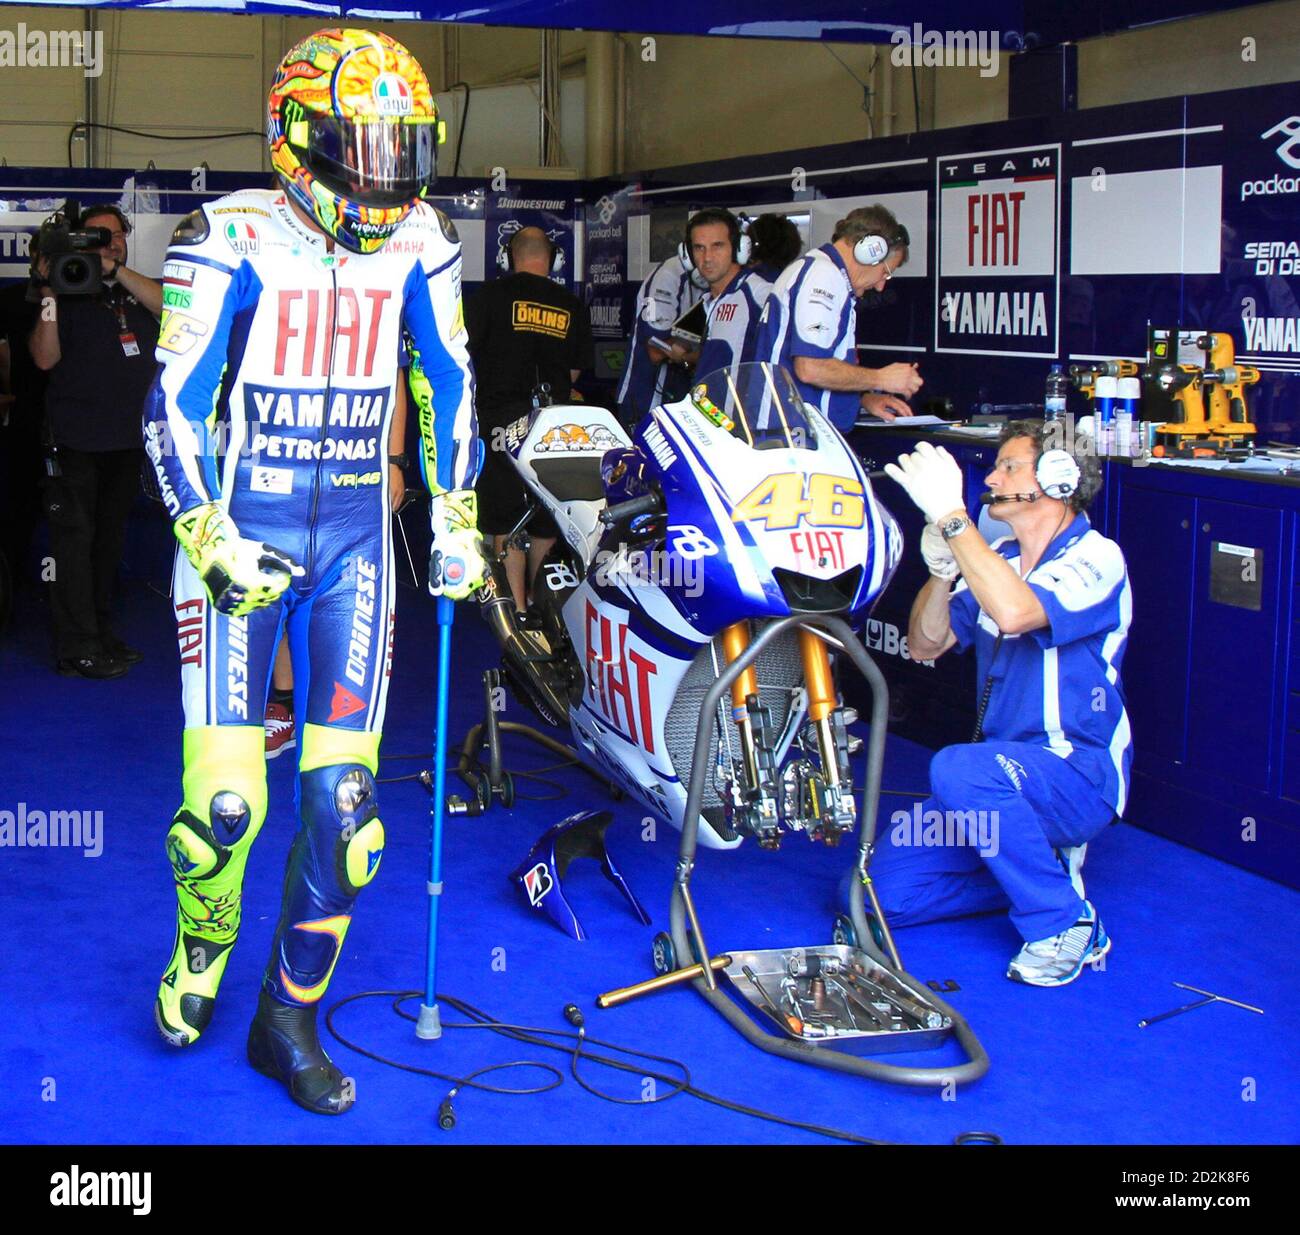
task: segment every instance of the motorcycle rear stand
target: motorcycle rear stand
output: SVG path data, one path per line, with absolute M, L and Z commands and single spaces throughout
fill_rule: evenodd
M 575 749 L 532 726 L 498 719 L 494 701 L 502 687 L 500 670 L 490 669 L 483 672 L 485 719 L 470 728 L 461 747 L 456 772 L 469 789 L 471 796 L 469 800 L 451 794 L 446 803 L 450 815 L 475 815 L 483 813 L 497 800 L 508 810 L 515 802 L 514 778 L 503 766 L 502 734 L 511 734 L 525 738 L 583 770 L 605 788 L 616 801 L 624 796 L 622 789 L 585 764 Z M 485 775 L 475 769 L 483 767 L 479 755 L 485 743 L 488 751 L 488 767 Z
M 751 1043 L 766 1052 L 848 1074 L 921 1087 L 937 1087 L 974 1081 L 988 1072 L 989 1057 L 962 1016 L 926 986 L 904 970 L 869 875 L 882 778 L 888 713 L 888 688 L 882 674 L 847 623 L 837 615 L 796 614 L 770 622 L 739 657 L 725 667 L 704 695 L 696 735 L 670 909 L 670 932 L 679 965 L 711 956 L 689 886 L 698 848 L 698 831 L 705 781 L 714 761 L 714 729 L 720 701 L 730 698 L 730 686 L 772 641 L 791 628 L 803 627 L 824 638 L 850 660 L 871 686 L 872 704 L 866 766 L 858 824 L 858 854 L 850 895 L 850 917 L 856 937 L 855 946 L 911 997 L 945 1015 L 967 1058 L 963 1064 L 928 1068 L 887 1064 L 795 1037 L 782 1037 L 766 1031 L 719 988 L 712 967 L 704 965 L 704 975 L 691 982 L 699 993 Z M 888 953 L 875 943 L 865 912 L 864 894 L 868 894 Z M 790 956 L 810 949 L 787 949 Z

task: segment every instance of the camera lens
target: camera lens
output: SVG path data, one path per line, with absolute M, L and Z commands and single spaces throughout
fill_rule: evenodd
M 84 257 L 76 256 L 69 256 L 61 265 L 60 274 L 64 283 L 71 290 L 82 289 L 92 282 L 92 273 L 90 265 Z

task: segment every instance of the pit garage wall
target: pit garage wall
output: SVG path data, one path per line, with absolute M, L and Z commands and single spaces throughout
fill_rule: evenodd
M 130 242 L 130 263 L 142 272 L 158 277 L 168 240 L 178 221 L 199 205 L 239 189 L 268 187 L 271 177 L 252 173 L 160 170 L 35 168 L 0 167 L 0 283 L 27 277 L 30 244 L 42 221 L 71 195 L 83 206 L 110 202 L 123 208 L 135 226 Z M 464 280 L 471 287 L 503 273 L 497 256 L 518 226 L 542 226 L 564 257 L 556 280 L 575 290 L 582 270 L 582 199 L 576 182 L 510 181 L 502 190 L 487 189 L 483 180 L 441 178 L 427 199 L 454 219 L 464 247 Z
M 1241 361 L 1261 368 L 1264 380 L 1251 391 L 1252 414 L 1265 438 L 1300 440 L 1300 84 L 1197 95 L 654 171 L 635 178 L 630 232 L 644 235 L 635 218 L 719 203 L 753 213 L 769 208 L 811 213 L 811 244 L 827 242 L 834 221 L 850 207 L 879 200 L 892 207 L 912 234 L 912 258 L 882 294 L 868 294 L 858 312 L 860 359 L 871 366 L 907 359 L 919 362 L 928 393 L 949 396 L 959 417 L 983 410 L 1027 411 L 1041 403 L 1048 364 L 1144 354 L 1147 323 L 1231 332 Z M 633 253 L 628 264 L 635 271 L 645 255 Z

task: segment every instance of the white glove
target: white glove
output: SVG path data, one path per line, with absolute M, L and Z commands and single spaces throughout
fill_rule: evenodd
M 931 523 L 925 526 L 921 539 L 921 553 L 931 575 L 950 582 L 960 574 L 960 569 L 952 552 L 937 525 Z
M 958 511 L 964 513 L 963 480 L 960 466 L 944 447 L 935 448 L 930 442 L 922 441 L 911 454 L 903 454 L 895 464 L 887 464 L 884 469 L 887 475 L 902 487 L 924 514 L 927 522 L 933 524 Z
M 474 490 L 442 491 L 432 497 L 431 506 L 432 539 L 428 583 L 430 594 L 456 600 L 466 599 L 483 584 L 486 574 L 486 562 L 477 525 L 477 499 Z

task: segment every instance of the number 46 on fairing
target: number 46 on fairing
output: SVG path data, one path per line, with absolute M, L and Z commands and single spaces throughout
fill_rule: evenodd
M 802 520 L 810 526 L 856 528 L 863 527 L 865 508 L 862 482 L 838 475 L 822 474 L 783 473 L 767 477 L 735 505 L 732 516 L 734 522 L 760 521 L 768 531 L 796 528 Z

